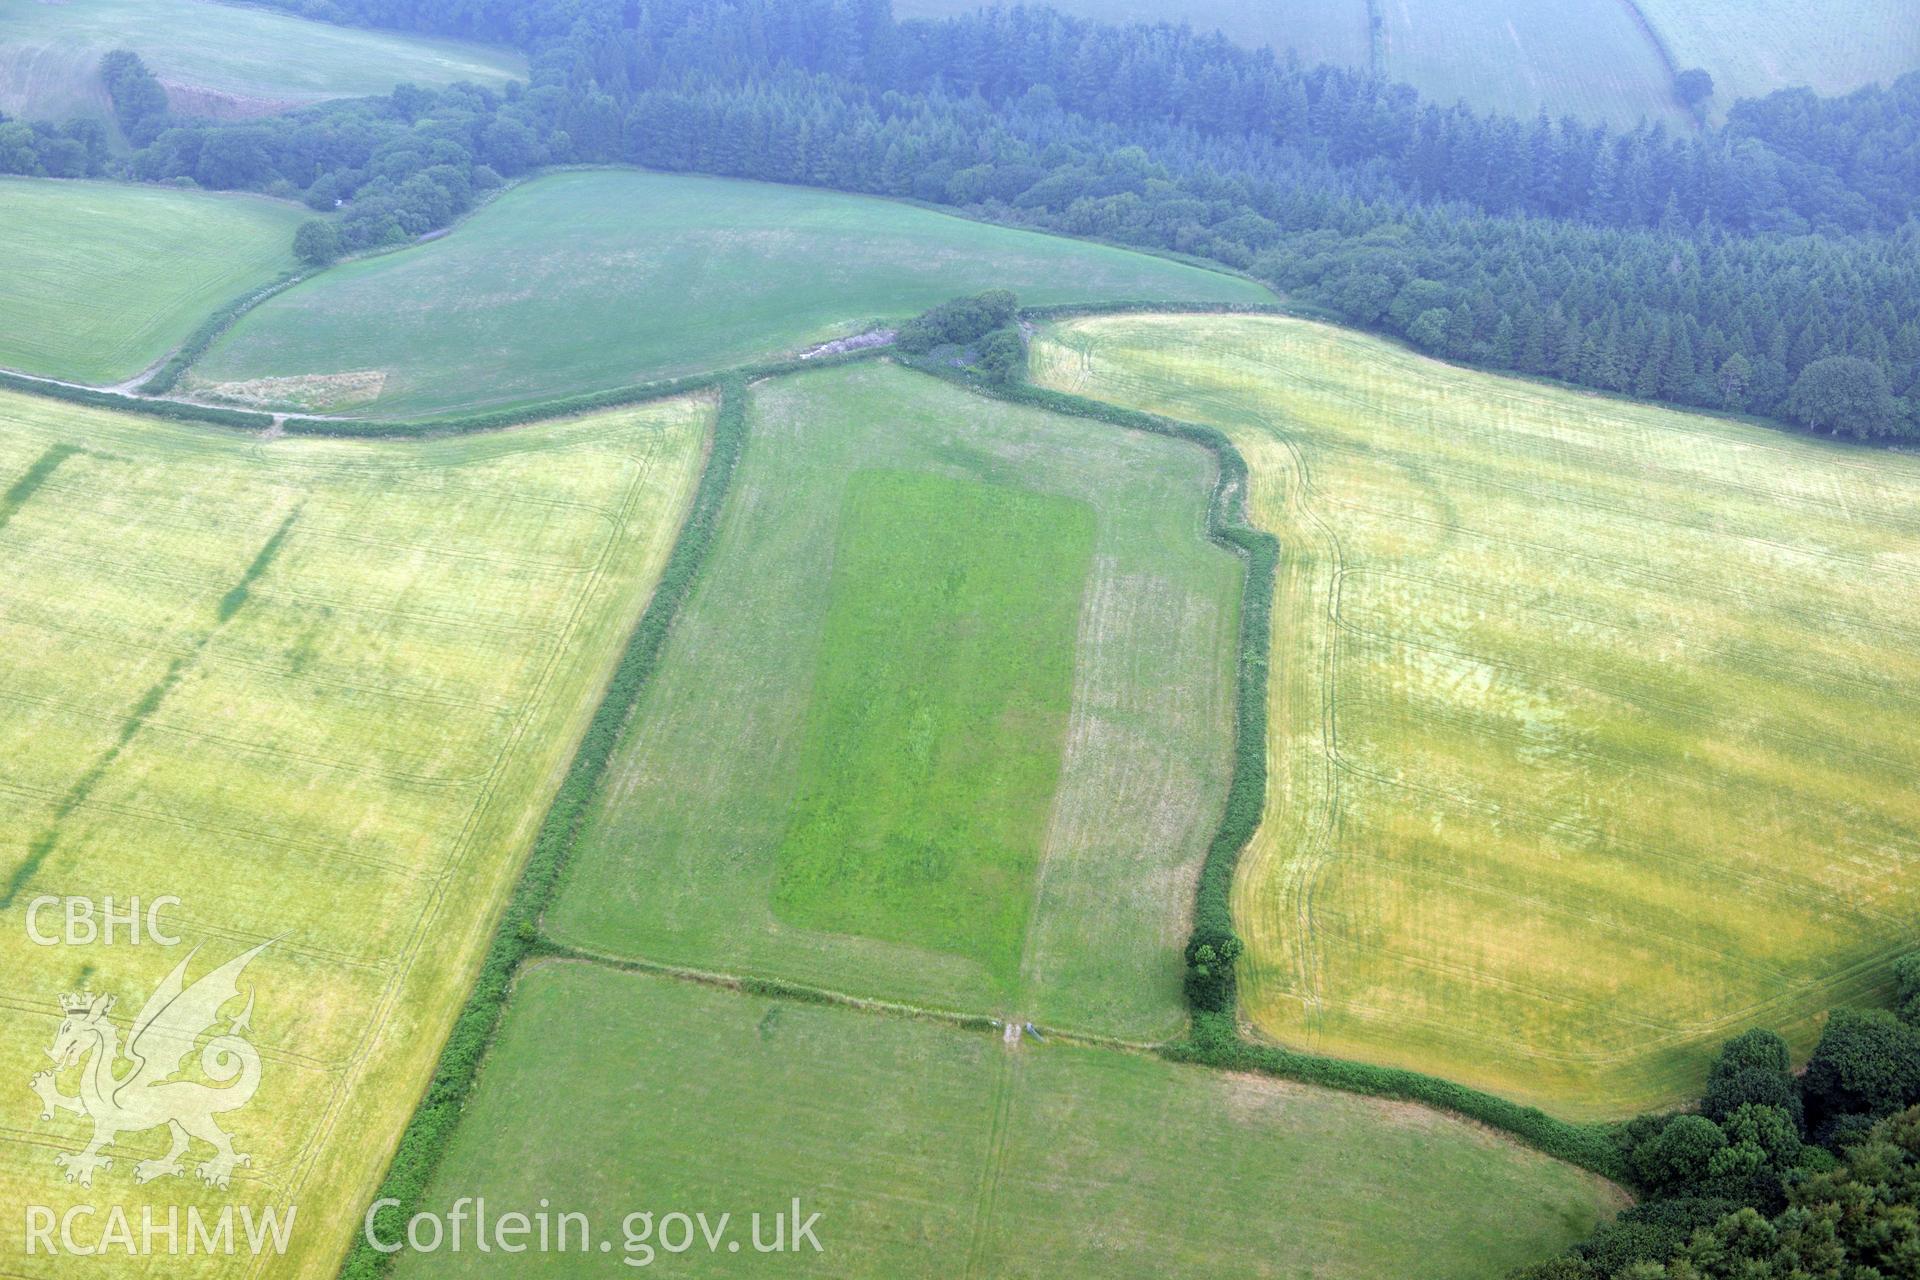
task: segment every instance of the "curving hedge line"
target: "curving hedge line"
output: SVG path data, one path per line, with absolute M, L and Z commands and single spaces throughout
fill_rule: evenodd
M 1194 314 L 1265 315 L 1322 320 L 1349 328 L 1360 328 L 1350 321 L 1341 319 L 1332 311 L 1309 304 L 1290 302 L 1253 303 L 1211 302 L 1174 303 L 1148 300 L 1118 300 L 1107 302 L 1075 303 L 1033 306 L 1020 308 L 1019 316 L 1026 321 L 1040 322 L 1110 314 Z
M 1244 459 L 1225 434 L 1214 427 L 1167 418 L 1024 383 L 994 385 L 933 361 L 898 357 L 903 364 L 983 394 L 1069 416 L 1093 419 L 1122 428 L 1175 438 L 1206 448 L 1216 459 L 1216 478 L 1206 521 L 1210 538 L 1242 556 L 1247 564 L 1241 611 L 1236 699 L 1236 736 L 1231 777 L 1223 819 L 1210 844 L 1200 877 L 1193 932 L 1196 939 L 1231 936 L 1230 888 L 1239 854 L 1258 826 L 1264 809 L 1268 679 L 1272 598 L 1280 545 L 1274 536 L 1253 526 L 1245 516 L 1249 472 Z
M 1427 1104 L 1497 1128 L 1548 1154 L 1618 1181 L 1628 1179 L 1610 1125 L 1575 1125 L 1528 1107 L 1446 1080 L 1416 1072 L 1308 1054 L 1247 1042 L 1239 1033 L 1229 957 L 1223 982 L 1196 987 L 1192 969 L 1199 946 L 1235 945 L 1230 899 L 1233 876 L 1241 853 L 1262 820 L 1266 782 L 1267 692 L 1271 653 L 1271 615 L 1279 542 L 1247 520 L 1248 467 L 1232 441 L 1217 428 L 1168 418 L 1027 384 L 993 385 L 934 362 L 895 357 L 911 367 L 996 398 L 1192 442 L 1210 450 L 1217 460 L 1217 477 L 1208 516 L 1209 536 L 1244 556 L 1246 567 L 1240 630 L 1233 771 L 1224 814 L 1212 840 L 1199 879 L 1191 940 L 1187 949 L 1192 1025 L 1188 1038 L 1162 1046 L 1160 1053 L 1171 1060 L 1231 1070 L 1263 1073 L 1355 1093 Z M 1028 317 L 1114 310 L 1105 305 L 1093 308 L 1035 308 L 1022 313 Z M 1122 304 L 1123 309 L 1168 310 L 1163 304 Z
M 142 395 L 157 396 L 173 391 L 186 371 L 228 327 L 252 308 L 306 278 L 309 272 L 295 271 L 284 275 L 274 282 L 245 294 L 210 315 L 193 332 L 139 388 Z
M 685 521 L 651 600 L 635 628 L 538 833 L 524 871 L 504 911 L 472 991 L 441 1052 L 435 1072 L 402 1137 L 376 1197 L 400 1202 L 379 1216 L 383 1238 L 395 1239 L 419 1206 L 461 1116 L 482 1059 L 495 1034 L 519 966 L 540 950 L 538 923 L 570 855 L 585 811 L 638 697 L 653 674 L 675 616 L 692 589 L 715 536 L 723 504 L 746 439 L 746 379 L 732 376 L 717 380 L 721 398 L 710 453 Z M 349 1280 L 384 1276 L 393 1256 L 377 1252 L 359 1231 L 340 1274 Z
M 1196 1011 L 1190 1038 L 1163 1046 L 1160 1053 L 1170 1060 L 1229 1070 L 1261 1073 L 1358 1094 L 1419 1103 L 1449 1111 L 1511 1135 L 1549 1155 L 1625 1184 L 1632 1181 L 1614 1137 L 1617 1127 L 1610 1123 L 1576 1125 L 1538 1110 L 1451 1081 L 1413 1071 L 1297 1052 L 1275 1046 L 1252 1044 L 1241 1038 L 1232 1013 Z
M 283 429 L 289 435 L 360 438 L 402 438 L 465 434 L 500 429 L 681 395 L 718 386 L 731 379 L 750 382 L 807 369 L 822 368 L 875 358 L 887 352 L 887 346 L 876 346 L 828 355 L 751 363 L 722 371 L 691 375 L 541 401 L 521 406 L 431 418 L 383 420 L 288 416 Z
M 176 401 L 152 400 L 9 373 L 0 372 L 0 387 L 34 395 L 64 400 L 89 407 L 108 409 L 173 420 L 252 430 L 264 430 L 272 425 L 272 415 L 250 411 L 210 408 Z

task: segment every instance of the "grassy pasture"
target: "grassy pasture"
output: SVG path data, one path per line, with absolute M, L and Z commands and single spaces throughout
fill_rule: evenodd
M 267 283 L 296 264 L 290 248 L 294 229 L 308 213 L 295 205 L 246 195 L 203 193 L 129 184 L 0 177 L 0 287 L 7 311 L 0 329 L 0 367 L 98 385 L 133 377 L 166 355 L 211 313 L 251 288 Z
M 187 114 L 250 116 L 326 99 L 385 93 L 402 81 L 435 88 L 461 80 L 495 84 L 526 75 L 525 59 L 517 51 L 460 41 L 333 25 L 262 8 L 197 0 L 63 0 L 59 4 L 9 0 L 0 7 L 0 111 L 22 118 L 62 120 L 81 114 L 111 121 L 111 106 L 97 73 L 100 56 L 115 48 L 138 52 L 167 87 L 174 109 Z
M 1717 1042 L 1750 1025 L 1777 1027 L 1804 1054 L 1828 1006 L 1882 995 L 1891 955 L 1913 946 L 1920 846 L 1920 742 L 1911 731 L 1920 681 L 1920 459 L 1852 450 L 1740 424 L 1580 395 L 1452 368 L 1349 331 L 1283 318 L 1134 317 L 1090 320 L 1055 328 L 1036 351 L 1047 384 L 1221 426 L 1253 466 L 1253 515 L 1285 544 L 1275 609 L 1268 812 L 1236 878 L 1236 914 L 1251 951 L 1242 969 L 1243 1009 L 1260 1030 L 1293 1047 L 1427 1070 L 1572 1116 L 1617 1116 L 1695 1096 Z
M 930 946 L 977 960 L 1004 985 L 1017 980 L 1038 857 L 1058 779 L 1071 700 L 1076 634 L 1094 542 L 1094 512 L 1086 502 L 999 485 L 922 473 L 864 470 L 848 481 L 804 739 L 799 802 L 780 850 L 773 905 L 781 919 L 803 927 Z
M 1805 85 L 1823 94 L 1840 94 L 1874 81 L 1889 81 L 1920 67 L 1920 24 L 1910 6 L 1895 0 L 1834 0 L 1814 5 L 1785 0 L 1637 0 L 1681 68 L 1701 66 L 1713 75 L 1717 91 L 1710 104 L 1720 114 L 1739 97 L 1760 97 L 1779 89 Z
M 1543 109 L 1553 116 L 1567 115 L 1631 126 L 1643 117 L 1685 130 L 1693 120 L 1676 102 L 1660 50 L 1619 0 L 1381 0 L 1383 71 L 1389 78 L 1408 82 L 1444 105 L 1462 98 L 1481 108 L 1495 108 L 1528 117 Z
M 601 954 L 784 979 L 860 994 L 1139 1036 L 1167 1035 L 1180 1025 L 1179 959 L 1198 863 L 1225 797 L 1240 564 L 1203 535 L 1212 460 L 1200 449 L 991 401 L 888 364 L 866 364 L 784 378 L 755 389 L 749 440 L 700 586 L 684 608 L 596 801 L 546 927 L 562 941 Z M 1060 673 L 1070 677 L 1062 735 Z
M 273 401 L 277 386 L 207 387 L 277 378 L 319 378 L 300 398 L 307 407 L 408 415 L 516 403 L 731 365 L 853 332 L 877 317 L 901 318 L 958 294 L 1005 285 L 1033 303 L 1144 297 L 1253 301 L 1268 295 L 1252 282 L 1136 253 L 969 221 L 879 199 L 714 178 L 608 170 L 550 175 L 511 190 L 440 241 L 329 271 L 248 313 L 208 354 L 192 377 L 204 391 Z M 325 379 L 361 375 L 343 402 L 325 398 Z
M 492 1214 L 551 1205 L 584 1213 L 615 1246 L 611 1255 L 402 1255 L 398 1276 L 614 1276 L 628 1271 L 620 1223 L 632 1211 L 733 1213 L 732 1238 L 750 1242 L 749 1215 L 784 1209 L 795 1195 L 816 1213 L 822 1252 L 758 1256 L 749 1247 L 657 1256 L 654 1266 L 683 1275 L 1241 1277 L 1485 1277 L 1552 1252 L 1621 1204 L 1608 1184 L 1461 1122 L 1411 1108 L 1271 1081 L 1234 1077 L 1115 1051 L 1029 1043 L 1008 1051 L 996 1037 L 910 1020 L 772 1001 L 569 962 L 542 966 L 525 975 L 427 1205 L 440 1213 L 458 1196 L 485 1196 Z
M 164 1149 L 164 1132 L 129 1134 L 89 1192 L 63 1183 L 54 1155 L 79 1150 L 91 1129 L 76 1115 L 42 1121 L 27 1088 L 60 1024 L 59 996 L 84 987 L 116 995 L 122 1034 L 165 973 L 194 946 L 193 978 L 263 939 L 278 938 L 246 975 L 256 999 L 251 1035 L 265 1061 L 258 1097 L 225 1122 L 252 1164 L 235 1174 L 233 1203 L 299 1205 L 293 1251 L 272 1275 L 330 1276 L 419 1094 L 523 855 L 624 640 L 657 579 L 697 476 L 711 406 L 700 399 L 661 403 L 509 432 L 401 445 L 253 438 L 0 395 L 0 652 L 0 752 L 8 763 L 0 787 L 0 1073 L 18 1093 L 0 1116 L 0 1204 L 17 1224 L 20 1204 L 202 1205 L 226 1202 L 187 1176 L 136 1187 L 131 1164 Z M 31 946 L 24 924 L 28 903 L 43 895 L 182 900 L 167 915 L 183 946 Z M 71 1260 L 21 1257 L 17 1235 L 0 1248 L 0 1271 L 34 1280 L 75 1274 Z M 167 1276 L 243 1275 L 248 1260 L 169 1259 Z M 104 1260 L 99 1275 L 159 1274 Z
M 1197 31 L 1219 31 L 1241 45 L 1296 51 L 1304 63 L 1326 62 L 1350 66 L 1367 66 L 1370 60 L 1368 0 L 1176 0 L 1175 4 L 1148 0 L 1064 0 L 1052 6 L 1080 18 L 1112 23 L 1186 22 Z M 898 0 L 893 9 L 901 18 L 940 18 L 967 13 L 985 6 L 978 0 Z

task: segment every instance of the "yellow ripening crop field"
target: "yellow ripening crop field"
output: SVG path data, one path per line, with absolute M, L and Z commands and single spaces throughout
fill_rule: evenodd
M 1718 1043 L 1748 1026 L 1774 1027 L 1806 1054 L 1829 1006 L 1883 996 L 1891 958 L 1913 945 L 1920 864 L 1920 460 L 1452 368 L 1352 331 L 1280 317 L 1123 316 L 1075 321 L 1048 329 L 1035 344 L 1036 379 L 1050 386 L 1222 427 L 1252 466 L 1252 515 L 1284 543 L 1274 614 L 1268 809 L 1235 880 L 1243 1014 L 1258 1034 L 1297 1048 L 1425 1070 L 1577 1117 L 1619 1116 L 1691 1098 Z
M 3 394 L 0 405 L 0 760 L 0 1096 L 0 1203 L 15 1231 L 23 1206 L 100 1208 L 80 1238 L 106 1240 L 108 1205 L 294 1212 L 285 1255 L 92 1258 L 90 1275 L 331 1276 L 426 1082 L 539 822 L 672 546 L 698 477 L 712 401 L 690 397 L 480 436 L 383 443 L 246 436 Z M 178 943 L 92 937 L 111 900 Z M 177 1058 L 187 1085 L 236 1088 L 216 1114 L 162 1077 Z M 7 1274 L 53 1278 L 72 1262 L 8 1251 Z M 224 975 L 231 995 L 189 1017 L 200 982 Z M 194 1135 L 190 1149 L 170 1160 L 170 1123 Z M 67 899 L 91 904 L 68 929 Z M 94 1138 L 118 1125 L 110 1144 L 89 1155 Z M 98 1071 L 118 1050 L 117 1080 Z

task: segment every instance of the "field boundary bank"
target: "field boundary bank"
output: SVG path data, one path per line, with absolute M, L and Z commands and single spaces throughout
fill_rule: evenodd
M 521 966 L 538 952 L 539 922 L 570 854 L 588 804 L 642 691 L 650 681 L 675 617 L 689 595 L 710 549 L 746 438 L 747 379 L 733 375 L 703 380 L 719 390 L 719 400 L 706 463 L 658 584 L 632 632 L 535 838 L 520 875 L 505 904 L 470 993 L 438 1057 L 433 1073 L 397 1145 L 373 1198 L 398 1202 L 385 1216 L 386 1226 L 404 1225 L 418 1207 L 454 1133 Z M 356 1234 L 338 1273 L 353 1280 L 388 1274 L 393 1256 L 373 1250 L 364 1232 Z
M 1670 91 L 1677 100 L 1678 79 L 1681 69 L 1665 38 L 1648 16 L 1637 0 L 1620 0 L 1631 21 L 1654 48 L 1666 72 Z M 1682 104 L 1683 109 L 1693 120 L 1696 131 L 1707 127 L 1707 107 L 1702 103 L 1691 107 Z
M 775 978 L 727 973 L 641 958 L 616 956 L 556 941 L 542 933 L 522 970 L 543 961 L 592 965 L 626 973 L 648 975 L 741 994 L 927 1022 L 962 1031 L 1005 1035 L 1007 1022 L 995 1016 L 867 997 Z M 1144 1042 L 1033 1023 L 1034 1032 L 1044 1041 L 1124 1052 L 1163 1055 L 1167 1046 L 1160 1042 Z
M 890 349 L 883 344 L 840 352 L 785 358 L 535 402 L 528 405 L 442 417 L 383 420 L 326 417 L 218 407 L 176 398 L 130 394 L 0 369 L 0 388 L 86 406 L 209 427 L 301 437 L 360 439 L 429 439 L 487 432 L 575 417 L 599 411 L 712 390 L 733 380 L 752 382 L 809 369 L 825 368 L 880 357 Z
M 1027 384 L 993 385 L 930 361 L 902 360 L 907 365 L 988 396 L 1194 443 L 1215 454 L 1218 475 L 1208 517 L 1209 536 L 1243 557 L 1247 575 L 1243 594 L 1233 776 L 1225 812 L 1202 867 L 1190 946 L 1233 936 L 1230 900 L 1233 876 L 1241 854 L 1260 824 L 1265 802 L 1268 675 L 1271 667 L 1271 610 L 1280 543 L 1247 519 L 1248 467 L 1229 437 L 1218 429 Z M 1162 1045 L 1158 1052 L 1169 1060 L 1280 1077 L 1352 1093 L 1423 1104 L 1487 1125 L 1550 1155 L 1621 1183 L 1629 1181 L 1608 1124 L 1580 1125 L 1446 1079 L 1413 1071 L 1299 1052 L 1245 1040 L 1232 1005 L 1221 1011 L 1193 1007 L 1190 1037 Z M 1114 307 L 1033 308 L 1022 313 L 1027 319 L 1101 313 Z M 1148 312 L 1146 305 L 1127 305 L 1121 311 Z M 1195 308 L 1162 308 L 1162 312 L 1193 312 Z
M 173 391 L 186 372 L 214 342 L 243 316 L 262 303 L 311 277 L 317 271 L 307 270 L 287 273 L 275 282 L 257 288 L 228 303 L 205 318 L 188 337 L 145 376 L 119 385 L 128 386 L 138 383 L 136 388 L 142 396 L 163 396 Z

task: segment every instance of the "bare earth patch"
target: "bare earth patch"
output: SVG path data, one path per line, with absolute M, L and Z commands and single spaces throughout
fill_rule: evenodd
M 360 406 L 373 402 L 380 397 L 388 376 L 382 369 L 339 373 L 266 378 L 229 382 L 196 382 L 190 387 L 191 393 L 202 399 L 252 407 L 293 408 L 312 411 L 321 411 Z
M 187 117 L 225 121 L 255 119 L 283 112 L 301 104 L 298 100 L 265 98 L 233 93 L 198 85 L 163 79 L 162 85 L 167 97 L 169 107 L 174 114 Z

